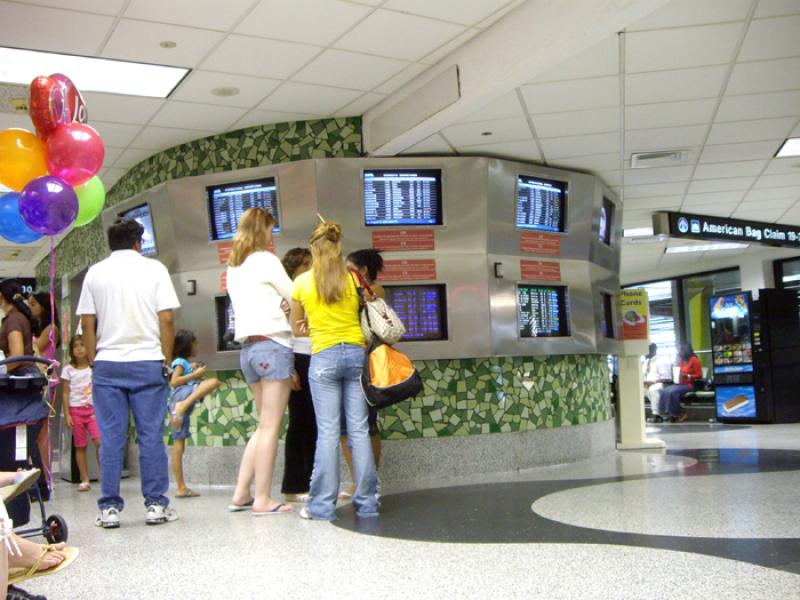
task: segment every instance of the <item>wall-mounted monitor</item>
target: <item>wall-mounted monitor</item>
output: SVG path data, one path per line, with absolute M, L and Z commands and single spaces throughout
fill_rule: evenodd
M 210 239 L 215 241 L 230 239 L 236 234 L 239 218 L 247 209 L 255 207 L 263 208 L 271 212 L 275 218 L 276 222 L 272 233 L 280 233 L 280 222 L 276 178 L 270 177 L 251 181 L 230 183 L 211 186 L 206 187 L 207 197 L 210 234 Z
M 234 340 L 235 322 L 235 318 L 232 303 L 228 295 L 224 296 L 219 296 L 215 298 L 215 308 L 217 328 L 217 350 L 223 352 L 237 350 L 241 348 L 240 344 Z
M 442 199 L 442 178 L 440 169 L 372 169 L 363 171 L 363 192 L 364 222 L 366 226 L 426 226 L 443 225 Z
M 616 330 L 614 316 L 614 297 L 610 294 L 602 292 L 600 295 L 601 297 L 602 309 L 602 317 L 601 328 L 603 337 L 612 339 L 616 337 Z
M 613 240 L 613 234 L 615 226 L 615 209 L 611 200 L 604 196 L 602 200 L 600 218 L 599 237 L 600 241 L 607 245 L 611 245 Z
M 135 220 L 143 226 L 144 230 L 142 241 L 142 245 L 141 254 L 145 256 L 155 256 L 158 252 L 150 208 L 149 204 L 146 203 L 119 213 L 119 218 L 130 218 Z
M 385 286 L 386 301 L 395 311 L 402 321 L 406 328 L 406 333 L 400 341 L 431 341 L 448 340 L 446 294 L 446 286 L 442 284 L 414 285 Z
M 518 313 L 518 329 L 520 338 L 553 337 L 566 337 L 570 335 L 568 317 L 566 288 L 562 286 L 547 286 L 532 284 L 517 284 Z
M 554 232 L 564 232 L 567 206 L 568 186 L 566 182 L 556 181 L 524 175 L 519 175 L 517 179 L 517 193 L 516 226 L 521 229 Z

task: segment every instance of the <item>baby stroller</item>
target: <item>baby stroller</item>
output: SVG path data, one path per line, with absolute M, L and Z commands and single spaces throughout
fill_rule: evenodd
M 0 360 L 0 367 L 16 363 L 30 363 L 9 373 L 0 373 L 0 471 L 14 471 L 20 468 L 39 468 L 44 479 L 45 472 L 36 442 L 42 420 L 48 417 L 49 409 L 43 398 L 43 393 L 55 365 L 53 361 L 31 356 L 20 356 Z M 15 532 L 22 537 L 34 537 L 41 534 L 49 543 L 66 542 L 68 535 L 67 523 L 60 515 L 53 514 L 48 517 L 40 485 L 34 485 L 28 493 L 20 496 L 9 502 L 6 508 L 16 527 Z M 19 529 L 30 522 L 30 500 L 37 500 L 41 513 L 41 520 L 38 525 Z M 33 363 L 43 364 L 47 367 L 45 375 Z

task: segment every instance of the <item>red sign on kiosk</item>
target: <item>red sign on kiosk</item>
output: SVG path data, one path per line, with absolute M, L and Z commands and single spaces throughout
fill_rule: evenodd
M 525 280 L 546 281 L 561 281 L 560 263 L 547 261 L 527 260 L 520 260 L 521 278 Z
M 389 252 L 394 251 L 433 251 L 435 248 L 435 239 L 434 230 L 430 229 L 417 230 L 415 229 L 402 229 L 398 230 L 378 231 L 372 231 L 372 244 L 374 248 Z
M 434 259 L 421 259 L 417 260 L 385 260 L 383 269 L 380 274 L 379 278 L 381 282 L 396 281 L 433 280 L 437 279 L 436 270 L 436 263 Z
M 223 293 L 227 293 L 227 274 L 228 273 L 224 272 L 220 274 L 220 288 Z
M 560 237 L 552 235 L 529 232 L 520 232 L 520 251 L 526 253 L 557 256 L 560 255 Z

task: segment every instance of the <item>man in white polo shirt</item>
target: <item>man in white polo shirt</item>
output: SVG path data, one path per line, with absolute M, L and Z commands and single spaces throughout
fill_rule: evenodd
M 93 401 L 102 441 L 100 453 L 101 495 L 98 502 L 101 512 L 94 524 L 104 528 L 119 528 L 119 514 L 125 505 L 119 491 L 125 444 L 127 439 L 129 409 L 133 413 L 140 456 L 141 486 L 147 510 L 146 524 L 159 524 L 178 519 L 175 511 L 168 507 L 168 462 L 163 439 L 163 429 L 169 390 L 165 366 L 171 360 L 174 337 L 173 312 L 179 303 L 167 269 L 159 262 L 140 255 L 144 227 L 133 219 L 119 219 L 107 230 L 111 256 L 90 268 L 85 278 L 77 310 L 80 317 L 84 341 L 93 370 Z

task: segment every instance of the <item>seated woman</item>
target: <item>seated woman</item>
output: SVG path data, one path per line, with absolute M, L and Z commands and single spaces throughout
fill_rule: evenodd
M 700 361 L 694 352 L 691 344 L 685 343 L 680 345 L 679 354 L 679 366 L 680 372 L 679 383 L 667 387 L 661 390 L 660 401 L 660 411 L 662 415 L 668 413 L 670 422 L 683 422 L 687 420 L 688 414 L 685 409 L 682 409 L 680 401 L 683 394 L 694 390 L 694 382 L 702 378 L 702 369 Z

